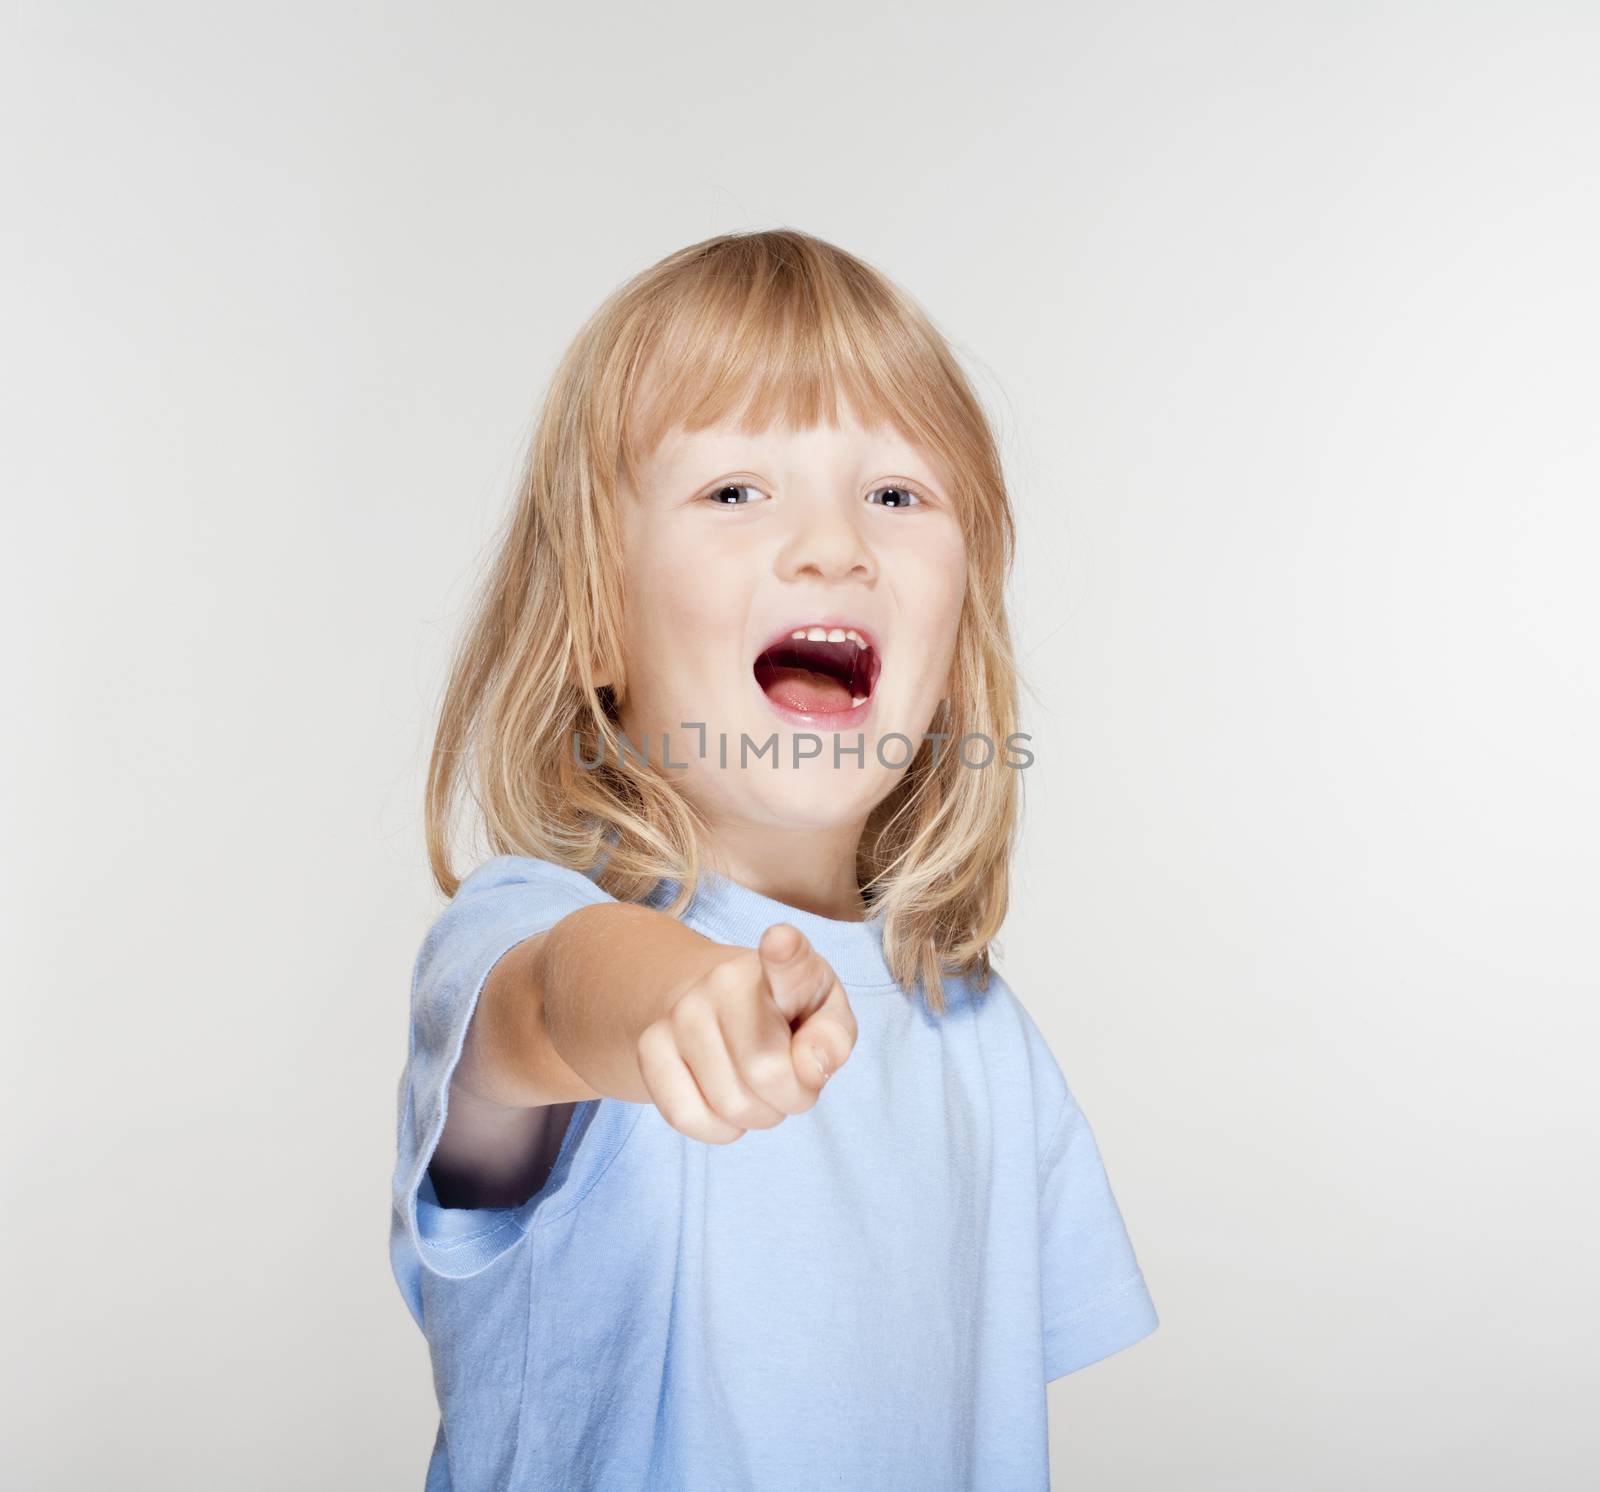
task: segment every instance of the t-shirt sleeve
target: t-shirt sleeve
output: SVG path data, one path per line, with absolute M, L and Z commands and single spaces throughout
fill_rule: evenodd
M 1111 1188 L 1091 1128 L 1069 1090 L 1039 1159 L 1041 1275 L 1046 1380 L 1051 1380 L 1088 1365 L 1137 1342 L 1155 1330 L 1159 1321 Z
M 390 1247 L 392 1269 L 413 1317 L 422 1325 L 422 1275 L 425 1270 L 450 1278 L 464 1278 L 486 1267 L 518 1241 L 524 1228 L 519 1208 L 447 1209 L 440 1206 L 427 1171 L 445 1126 L 449 1088 L 479 996 L 493 966 L 518 943 L 547 930 L 579 907 L 615 900 L 581 872 L 540 859 L 504 855 L 487 862 L 466 878 L 426 935 L 415 964 L 411 998 L 409 1052 L 398 1089 L 397 1160 L 393 1176 Z

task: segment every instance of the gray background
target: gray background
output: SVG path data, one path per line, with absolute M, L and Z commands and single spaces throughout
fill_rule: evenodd
M 999 421 L 1022 523 L 1014 624 L 1034 687 L 1026 834 L 1000 964 L 1038 1019 L 1094 1124 L 1165 1324 L 1150 1341 L 1050 1388 L 1056 1483 L 1090 1489 L 1579 1488 L 1599 1475 L 1595 1401 L 1596 636 L 1600 15 L 1589 4 L 1115 4 L 1031 7 L 23 6 L 9 13 L 3 67 L 5 632 L 4 1480 L 27 1488 L 419 1487 L 436 1420 L 425 1347 L 388 1272 L 387 1204 L 411 962 L 436 904 L 421 857 L 419 789 L 438 685 L 544 380 L 581 319 L 611 287 L 673 248 L 726 229 L 797 225 L 867 256 L 920 298 L 969 362 Z

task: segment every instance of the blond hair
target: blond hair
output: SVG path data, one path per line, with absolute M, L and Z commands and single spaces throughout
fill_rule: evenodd
M 719 235 L 671 254 L 614 291 L 581 328 L 559 363 L 539 412 L 520 489 L 447 679 L 424 800 L 431 871 L 447 897 L 461 884 L 450 863 L 451 828 L 459 795 L 472 792 L 493 853 L 541 857 L 594 875 L 608 895 L 637 902 L 666 877 L 680 886 L 668 912 L 681 915 L 699 878 L 703 816 L 645 760 L 621 747 L 618 701 L 625 697 L 619 492 L 668 429 L 700 430 L 736 415 L 745 429 L 837 423 L 841 395 L 862 425 L 887 424 L 942 464 L 963 532 L 968 566 L 948 699 L 934 729 L 950 733 L 937 756 L 927 740 L 869 818 L 857 851 L 857 880 L 872 916 L 882 916 L 885 959 L 905 992 L 920 984 L 933 1011 L 945 1012 L 941 973 L 969 976 L 988 989 L 989 947 L 1005 918 L 1021 793 L 1020 772 L 997 755 L 1016 730 L 1019 677 L 1004 605 L 1016 534 L 999 452 L 987 418 L 953 353 L 924 312 L 878 271 L 840 248 L 793 229 Z M 985 769 L 964 767 L 956 745 L 970 732 L 986 736 L 997 754 Z

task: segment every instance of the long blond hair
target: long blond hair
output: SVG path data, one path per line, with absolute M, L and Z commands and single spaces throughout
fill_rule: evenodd
M 942 462 L 964 535 L 968 571 L 948 697 L 932 729 L 950 735 L 939 751 L 926 740 L 893 789 L 870 815 L 857 852 L 857 880 L 872 916 L 882 915 L 885 956 L 903 991 L 921 986 L 932 1010 L 945 1012 L 941 974 L 972 975 L 977 989 L 988 990 L 989 948 L 1005 917 L 1021 796 L 1020 771 L 999 756 L 1017 728 L 1018 673 L 1004 604 L 1016 533 L 999 451 L 987 417 L 948 344 L 921 309 L 880 272 L 836 246 L 793 229 L 718 235 L 671 254 L 612 292 L 580 330 L 557 366 L 539 413 L 518 494 L 448 676 L 427 779 L 425 809 L 428 856 L 437 885 L 450 897 L 461 883 L 449 860 L 457 800 L 468 790 L 478 805 L 491 853 L 541 857 L 591 874 L 611 896 L 636 902 L 667 877 L 680 885 L 668 912 L 681 915 L 700 876 L 701 814 L 647 761 L 621 747 L 618 703 L 625 695 L 619 494 L 624 479 L 638 491 L 639 462 L 673 426 L 694 431 L 736 415 L 746 430 L 837 422 L 841 394 L 863 425 L 886 424 Z M 996 755 L 983 770 L 963 765 L 957 744 L 971 732 L 987 737 Z

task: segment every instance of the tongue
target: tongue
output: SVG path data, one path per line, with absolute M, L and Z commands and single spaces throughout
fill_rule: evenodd
M 770 699 L 790 709 L 806 712 L 829 712 L 849 709 L 851 697 L 847 688 L 832 676 L 797 667 L 773 667 L 763 671 L 762 686 Z

